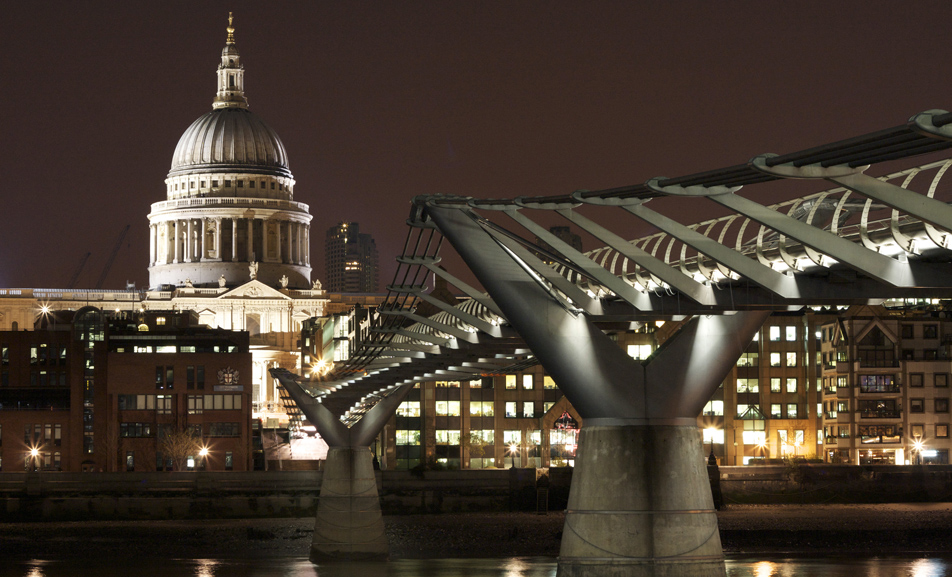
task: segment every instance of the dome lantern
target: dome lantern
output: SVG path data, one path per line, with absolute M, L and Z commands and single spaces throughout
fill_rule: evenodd
M 213 108 L 217 109 L 224 108 L 248 108 L 248 103 L 244 93 L 244 72 L 243 67 L 240 63 L 240 57 L 234 39 L 233 15 L 229 12 L 226 45 L 222 51 L 222 60 L 217 72 L 218 80 L 218 90 L 213 102 Z

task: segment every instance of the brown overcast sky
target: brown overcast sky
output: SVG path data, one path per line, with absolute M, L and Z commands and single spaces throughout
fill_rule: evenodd
M 177 140 L 192 121 L 210 109 L 228 10 L 233 10 L 251 108 L 282 136 L 297 183 L 295 197 L 311 206 L 314 276 L 323 277 L 323 232 L 340 220 L 356 221 L 376 239 L 388 282 L 393 257 L 402 245 L 410 200 L 415 194 L 442 193 L 484 196 L 542 195 L 639 183 L 658 175 L 675 176 L 736 164 L 763 152 L 787 152 L 899 124 L 917 111 L 952 107 L 949 73 L 951 2 L 650 2 L 408 1 L 192 2 L 9 2 L 0 13 L 0 287 L 63 287 L 87 250 L 93 252 L 79 285 L 94 286 L 123 227 L 132 225 L 105 285 L 121 288 L 127 280 L 147 285 L 149 205 L 164 198 L 164 181 Z

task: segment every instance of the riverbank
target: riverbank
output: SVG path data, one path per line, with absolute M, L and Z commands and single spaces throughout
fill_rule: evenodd
M 921 504 L 835 505 L 737 505 L 718 513 L 722 542 L 726 554 L 803 554 L 812 555 L 858 553 L 895 554 L 952 554 L 952 503 Z M 147 558 L 255 558 L 308 556 L 314 522 L 312 518 L 186 521 L 37 523 L 0 523 L 0 553 L 21 558 L 80 558 L 98 556 Z M 471 513 L 384 517 L 393 558 L 474 558 L 528 556 L 557 556 L 564 518 L 562 513 L 539 515 L 528 513 Z

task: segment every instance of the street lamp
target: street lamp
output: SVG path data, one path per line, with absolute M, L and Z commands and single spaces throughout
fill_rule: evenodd
M 32 470 L 34 471 L 38 470 L 38 466 L 39 450 L 35 447 L 30 448 L 30 456 L 32 463 Z
M 517 468 L 516 462 L 516 458 L 519 454 L 518 450 L 518 446 L 515 442 L 509 445 L 509 451 L 513 462 L 513 466 Z
M 921 455 L 924 444 L 920 437 L 915 437 L 913 444 L 913 451 L 915 454 L 914 465 L 921 465 Z

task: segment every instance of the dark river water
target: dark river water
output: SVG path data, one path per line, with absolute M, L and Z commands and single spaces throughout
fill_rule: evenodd
M 386 563 L 351 563 L 324 567 L 311 564 L 306 558 L 248 559 L 131 559 L 114 560 L 98 558 L 92 559 L 0 561 L 0 576 L 31 577 L 342 577 L 555 577 L 556 560 L 549 558 L 396 560 Z M 726 563 L 727 575 L 731 577 L 862 577 L 929 577 L 952 576 L 952 558 L 881 557 L 877 558 L 729 558 Z

